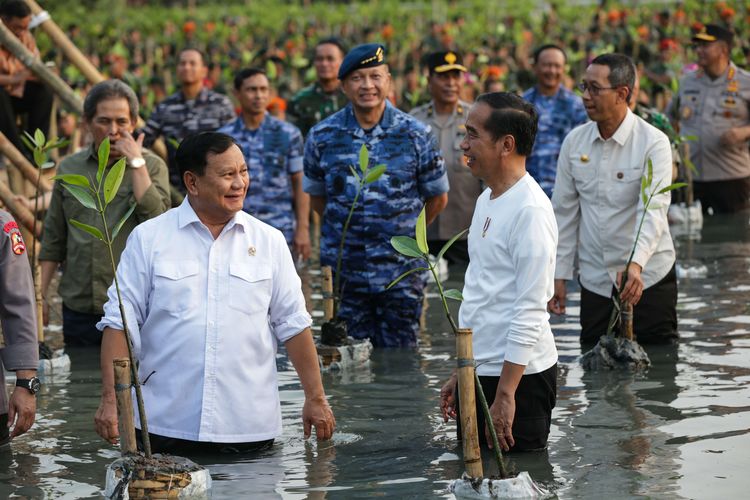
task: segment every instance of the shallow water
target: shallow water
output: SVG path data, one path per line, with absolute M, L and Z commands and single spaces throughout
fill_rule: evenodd
M 743 496 L 748 484 L 750 435 L 750 231 L 747 215 L 707 219 L 700 241 L 677 240 L 679 261 L 683 267 L 706 265 L 706 278 L 681 278 L 679 285 L 679 321 L 682 340 L 678 347 L 648 348 L 653 365 L 646 374 L 603 373 L 585 374 L 578 365 L 578 311 L 575 292 L 567 317 L 553 319 L 560 359 L 558 404 L 554 412 L 549 452 L 510 456 L 511 467 L 526 471 L 561 498 L 731 498 Z M 324 374 L 324 381 L 339 427 L 332 442 L 303 441 L 300 419 L 302 392 L 284 355 L 278 356 L 285 432 L 272 449 L 255 456 L 201 458 L 213 475 L 213 498 L 448 498 L 447 482 L 461 475 L 460 447 L 455 438 L 455 423 L 444 424 L 437 411 L 439 389 L 454 365 L 454 344 L 436 298 L 430 294 L 426 333 L 418 350 L 375 350 L 369 368 L 354 372 Z M 93 431 L 93 416 L 99 400 L 98 352 L 68 349 L 74 370 L 67 378 L 47 380 L 38 400 L 38 420 L 30 433 L 14 441 L 11 451 L 0 451 L 0 498 L 97 498 L 104 486 L 105 468 L 119 453 L 99 439 Z M 493 473 L 490 457 L 485 458 L 485 473 Z

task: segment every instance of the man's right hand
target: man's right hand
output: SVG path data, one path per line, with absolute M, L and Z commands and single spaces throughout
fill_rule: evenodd
M 548 303 L 548 310 L 556 315 L 565 314 L 566 310 L 566 287 L 565 280 L 561 279 L 554 279 L 554 294 L 552 298 Z
M 95 415 L 95 427 L 97 434 L 112 444 L 117 444 L 119 436 L 117 411 L 115 397 L 107 398 L 103 396 L 99 407 Z
M 456 402 L 457 376 L 455 371 L 441 389 L 440 395 L 441 401 L 440 405 L 443 418 L 446 423 L 451 419 L 455 419 L 457 415 L 456 406 Z

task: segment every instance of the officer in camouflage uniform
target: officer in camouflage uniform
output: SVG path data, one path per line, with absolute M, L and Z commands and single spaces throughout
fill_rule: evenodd
M 366 43 L 347 53 L 339 71 L 343 89 L 351 104 L 312 128 L 307 139 L 304 159 L 304 188 L 311 196 L 311 205 L 323 218 L 321 245 L 321 264 L 335 266 L 343 226 L 356 192 L 357 181 L 350 171 L 350 166 L 357 166 L 360 148 L 364 144 L 369 149 L 370 167 L 385 163 L 387 170 L 378 180 L 366 186 L 361 194 L 347 233 L 343 255 L 339 317 L 346 321 L 349 334 L 356 338 L 370 338 L 376 347 L 415 346 L 417 339 L 425 276 L 416 272 L 386 292 L 385 287 L 399 275 L 415 266 L 414 261 L 397 254 L 389 243 L 393 235 L 412 235 L 421 209 L 426 206 L 428 224 L 447 204 L 448 180 L 435 138 L 423 124 L 392 106 L 385 98 L 391 84 L 383 45 Z
M 36 376 L 38 361 L 38 347 L 36 331 L 36 310 L 30 265 L 27 257 L 25 244 L 17 224 L 7 212 L 0 210 L 0 319 L 5 346 L 0 352 L 0 447 L 11 439 L 26 432 L 34 423 L 36 406 L 35 394 L 39 388 L 39 382 Z M 4 374 L 6 370 L 16 372 L 16 387 L 8 400 Z
M 346 50 L 337 38 L 330 38 L 318 42 L 315 48 L 314 64 L 317 80 L 311 85 L 302 89 L 291 99 L 287 111 L 287 116 L 291 122 L 298 126 L 305 136 L 313 126 L 342 108 L 346 105 L 347 99 L 342 90 L 337 75 Z
M 233 137 L 240 147 L 247 163 L 250 183 L 243 206 L 243 210 L 283 232 L 288 244 L 295 254 L 306 260 L 310 255 L 309 214 L 309 196 L 302 189 L 303 165 L 302 161 L 303 145 L 302 135 L 297 127 L 271 116 L 266 110 L 270 97 L 269 79 L 263 70 L 252 68 L 241 70 L 234 78 L 235 95 L 241 107 L 241 116 L 218 130 Z

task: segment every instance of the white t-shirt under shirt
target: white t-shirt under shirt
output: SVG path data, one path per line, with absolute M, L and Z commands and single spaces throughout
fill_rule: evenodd
M 526 175 L 496 199 L 491 199 L 491 189 L 486 189 L 478 199 L 468 237 L 470 261 L 466 274 L 459 320 L 461 328 L 473 328 L 473 350 L 479 376 L 500 376 L 504 360 L 526 366 L 525 375 L 542 372 L 557 363 L 557 353 L 553 335 L 549 323 L 547 304 L 554 292 L 554 274 L 558 231 L 551 203 L 543 191 L 530 175 Z

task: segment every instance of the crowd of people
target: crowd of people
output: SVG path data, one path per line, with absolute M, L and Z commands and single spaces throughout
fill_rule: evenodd
M 677 341 L 675 252 L 668 224 L 669 193 L 655 195 L 658 208 L 647 210 L 640 196 L 643 176 L 664 188 L 676 178 L 674 145 L 691 142 L 690 161 L 697 168 L 695 195 L 709 214 L 748 209 L 750 201 L 750 74 L 731 59 L 741 52 L 732 28 L 737 13 L 720 11 L 716 23 L 694 24 L 682 10 L 658 13 L 653 29 L 631 33 L 625 11 L 599 9 L 590 30 L 567 43 L 536 43 L 532 35 L 510 43 L 501 35 L 471 51 L 457 50 L 462 19 L 434 25 L 425 38 L 407 50 L 386 30 L 365 33 L 351 49 L 346 36 L 318 39 L 298 35 L 294 23 L 256 59 L 233 58 L 242 23 L 227 23 L 233 42 L 201 44 L 195 25 L 183 30 L 185 46 L 162 45 L 158 64 L 134 30 L 127 34 L 125 54 L 111 54 L 110 79 L 86 89 L 81 125 L 88 134 L 58 166 L 58 173 L 89 176 L 96 171 L 98 146 L 108 137 L 112 159 L 126 158 L 128 169 L 111 207 L 113 221 L 136 208 L 113 243 L 126 312 L 143 373 L 161 367 L 144 394 L 152 409 L 153 442 L 160 451 L 191 450 L 194 444 L 250 450 L 268 446 L 281 431 L 274 358 L 276 343 L 284 343 L 305 389 L 304 422 L 322 438 L 331 437 L 336 423 L 324 394 L 295 262 L 311 258 L 310 221 L 314 212 L 321 219 L 320 264 L 335 265 L 345 225 L 348 229 L 341 269 L 340 315 L 353 338 L 368 339 L 378 348 L 417 346 L 425 280 L 418 272 L 386 288 L 414 264 L 391 249 L 390 236 L 412 234 L 418 216 L 424 208 L 431 248 L 437 248 L 467 226 L 471 230 L 445 256 L 453 263 L 468 264 L 459 324 L 474 329 L 474 353 L 503 449 L 532 450 L 546 447 L 556 392 L 557 354 L 547 312 L 564 314 L 567 282 L 577 278 L 581 287 L 581 343 L 590 345 L 607 329 L 614 296 L 635 307 L 635 334 L 643 344 Z M 109 442 L 117 437 L 111 359 L 127 351 L 113 278 L 99 243 L 70 227 L 69 218 L 96 224 L 68 189 L 57 183 L 46 206 L 40 260 L 43 295 L 62 263 L 63 334 L 67 345 L 101 345 L 103 392 L 95 428 Z M 10 125 L 27 110 L 10 101 L 37 84 L 4 48 L 0 55 L 0 82 Z M 156 63 L 174 73 L 174 90 L 164 85 L 153 108 L 143 83 L 121 71 L 128 56 L 138 70 Z M 23 1 L 9 0 L 0 7 L 3 22 L 28 43 L 31 14 Z M 370 166 L 386 165 L 385 174 L 362 190 L 357 211 L 349 212 L 359 185 L 356 172 L 362 146 L 367 148 Z M 26 249 L 8 220 L 2 258 L 17 264 Z M 440 392 L 444 417 L 457 416 L 455 377 Z M 287 63 L 309 55 L 313 63 L 309 82 L 303 66 Z M 544 18 L 549 34 L 560 29 L 553 9 Z M 33 359 L 5 362 L 7 367 L 31 371 Z M 160 138 L 167 148 L 163 159 L 148 150 Z M 237 383 L 258 395 L 253 401 L 237 395 Z M 145 127 L 137 128 L 142 104 L 147 104 Z M 12 396 L 10 418 L 18 412 L 20 397 Z M 22 371 L 25 391 L 35 392 Z M 171 411 L 179 401 L 185 412 Z

